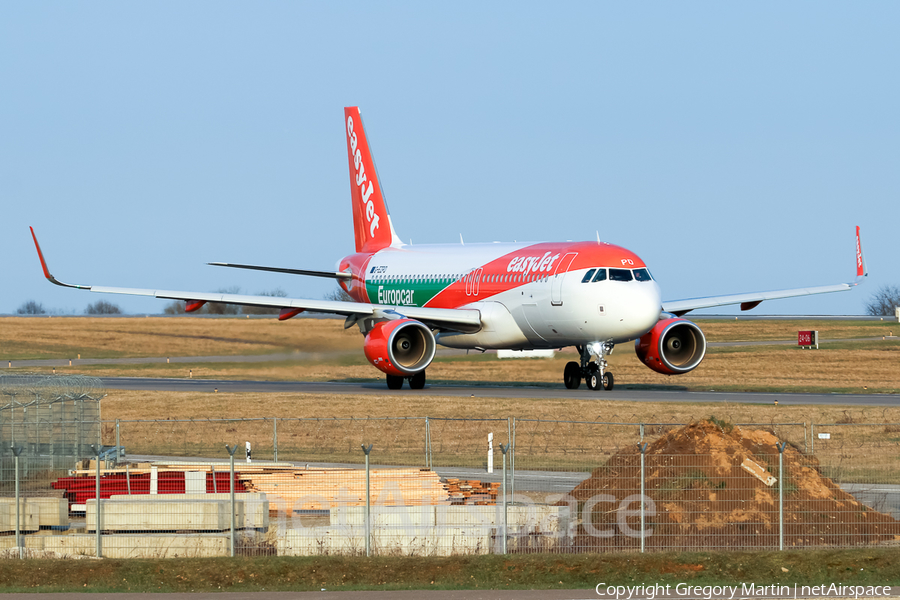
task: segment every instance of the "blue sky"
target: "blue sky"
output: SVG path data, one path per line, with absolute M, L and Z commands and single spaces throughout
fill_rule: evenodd
M 601 238 L 629 248 L 648 262 L 667 299 L 837 283 L 854 277 L 853 225 L 861 225 L 870 279 L 851 293 L 764 303 L 755 314 L 861 314 L 867 297 L 883 284 L 900 285 L 896 221 L 900 195 L 900 4 L 892 2 L 623 3 L 410 3 L 318 2 L 215 3 L 23 2 L 0 3 L 0 254 L 4 263 L 0 313 L 10 313 L 30 298 L 58 311 L 78 313 L 103 296 L 56 288 L 43 280 L 27 228 L 34 225 L 54 275 L 73 283 L 206 291 L 237 285 L 248 294 L 281 287 L 293 297 L 320 297 L 335 285 L 330 281 L 284 275 L 238 272 L 204 265 L 212 260 L 327 270 L 353 247 L 342 107 L 360 105 L 395 226 L 401 237 L 414 242 L 534 241 Z M 130 313 L 161 312 L 165 301 L 105 296 Z

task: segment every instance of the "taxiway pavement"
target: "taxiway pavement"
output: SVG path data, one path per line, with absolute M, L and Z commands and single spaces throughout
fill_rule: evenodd
M 679 390 L 658 390 L 636 389 L 624 384 L 611 391 L 593 391 L 583 388 L 568 391 L 561 383 L 558 387 L 461 385 L 427 384 L 424 390 L 411 390 L 405 387 L 398 391 L 389 391 L 384 383 L 264 381 L 118 377 L 107 377 L 100 380 L 107 389 L 225 393 L 282 393 L 368 395 L 410 395 L 417 396 L 498 398 L 608 400 L 649 402 L 774 404 L 776 400 L 781 405 L 893 406 L 900 404 L 900 396 L 889 394 L 798 394 L 746 392 L 694 392 Z

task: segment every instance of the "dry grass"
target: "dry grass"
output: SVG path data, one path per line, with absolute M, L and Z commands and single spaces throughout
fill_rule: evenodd
M 316 461 L 357 461 L 361 442 L 376 443 L 377 461 L 416 464 L 423 460 L 425 414 L 432 418 L 431 431 L 435 453 L 454 463 L 479 464 L 485 437 L 492 430 L 505 443 L 506 417 L 517 417 L 519 459 L 536 468 L 591 468 L 639 438 L 638 427 L 556 423 L 566 421 L 664 424 L 646 431 L 648 438 L 661 434 L 665 424 L 687 423 L 714 415 L 733 423 L 763 423 L 802 448 L 811 443 L 811 430 L 802 426 L 781 426 L 777 423 L 898 423 L 900 409 L 769 406 L 609 401 L 600 393 L 592 399 L 498 399 L 439 397 L 437 387 L 430 396 L 385 393 L 377 396 L 284 394 L 230 394 L 114 391 L 101 403 L 105 421 L 159 419 L 159 423 L 123 424 L 123 442 L 130 452 L 224 457 L 224 444 L 250 440 L 261 458 L 272 457 L 274 424 L 270 421 L 197 422 L 209 418 L 280 418 L 278 427 L 280 458 Z M 382 375 L 363 359 L 359 332 L 343 329 L 341 320 L 302 319 L 281 324 L 271 319 L 126 318 L 122 319 L 10 319 L 3 319 L 0 331 L 3 352 L 16 345 L 31 355 L 70 355 L 71 349 L 82 346 L 82 357 L 117 356 L 215 355 L 283 352 L 286 348 L 330 354 L 329 360 L 87 366 L 61 369 L 98 375 L 186 377 L 190 368 L 195 378 L 286 380 L 382 380 Z M 640 365 L 629 344 L 621 346 L 609 359 L 620 390 L 631 388 L 743 391 L 900 391 L 900 343 L 880 341 L 830 344 L 817 351 L 778 346 L 711 349 L 702 366 L 687 375 L 667 378 Z M 444 355 L 428 369 L 429 381 L 559 387 L 563 365 L 578 356 L 570 349 L 551 360 L 499 360 L 493 355 Z M 815 448 L 833 470 L 857 475 L 866 463 L 876 470 L 900 458 L 900 437 L 883 425 L 880 429 L 846 427 Z M 756 336 L 793 338 L 798 325 L 786 321 L 702 322 L 711 340 L 748 340 Z M 823 337 L 870 337 L 885 325 L 863 322 L 803 322 L 800 327 L 818 329 Z M 104 432 L 104 443 L 114 443 L 115 429 L 109 425 Z M 407 420 L 379 421 L 382 417 L 413 417 Z M 452 421 L 443 419 L 496 419 L 500 421 Z M 77 341 L 90 338 L 92 347 Z
M 651 424 L 645 427 L 646 438 L 653 439 L 676 424 L 693 422 L 712 416 L 731 423 L 756 423 L 751 429 L 767 429 L 804 450 L 812 451 L 812 423 L 835 423 L 850 418 L 855 423 L 877 423 L 881 425 L 830 427 L 831 441 L 816 441 L 816 453 L 832 473 L 845 477 L 883 476 L 884 469 L 893 472 L 900 455 L 900 437 L 882 423 L 900 423 L 900 408 L 722 404 L 667 403 L 566 399 L 467 398 L 408 395 L 360 396 L 329 394 L 270 394 L 182 393 L 115 390 L 102 401 L 102 417 L 108 424 L 104 430 L 104 444 L 115 444 L 115 428 L 109 421 L 121 418 L 121 441 L 131 453 L 226 457 L 223 444 L 250 441 L 256 458 L 272 459 L 275 428 L 271 418 L 277 418 L 279 458 L 315 462 L 359 462 L 361 443 L 374 443 L 373 460 L 380 463 L 423 464 L 426 414 L 430 418 L 431 438 L 438 465 L 480 465 L 484 458 L 482 449 L 488 433 L 494 432 L 498 444 L 507 442 L 508 416 L 516 418 L 519 469 L 591 469 L 619 450 L 640 440 L 638 425 L 607 425 L 576 422 Z M 207 421 L 226 418 L 233 421 Z
M 737 341 L 788 340 L 796 342 L 798 330 L 818 330 L 820 339 L 842 339 L 890 336 L 892 331 L 895 336 L 900 330 L 900 323 L 888 321 L 796 320 L 798 321 L 771 319 L 773 320 L 702 320 L 698 322 L 709 342 Z
M 639 388 L 733 391 L 900 393 L 900 343 L 894 341 L 845 343 L 837 347 L 824 346 L 819 350 L 803 350 L 793 347 L 768 346 L 730 349 L 711 349 L 701 365 L 690 373 L 677 376 L 665 376 L 647 369 L 636 357 L 629 345 L 619 348 L 610 358 L 611 371 L 615 373 L 618 389 Z M 186 377 L 192 370 L 194 378 L 299 381 L 382 381 L 382 374 L 366 362 L 360 347 L 360 340 L 355 338 L 355 349 L 335 352 L 330 360 L 275 361 L 260 363 L 199 363 L 77 366 L 56 371 L 75 372 L 101 376 Z M 564 364 L 578 358 L 574 350 L 568 349 L 553 359 L 498 360 L 493 354 L 437 358 L 428 369 L 428 380 L 433 383 L 462 383 L 560 386 Z
M 262 354 L 295 350 L 306 352 L 316 352 L 359 349 L 359 333 L 353 330 L 345 331 L 341 320 L 300 318 L 280 323 L 274 318 L 232 318 L 228 319 L 180 317 L 115 318 L 66 317 L 5 317 L 0 320 L 0 359 L 13 360 L 48 358 L 75 358 L 78 354 L 85 358 L 176 356 L 197 356 Z
M 187 317 L 110 318 L 82 317 L 5 317 L 0 320 L 0 359 L 19 360 L 34 358 L 73 358 L 79 354 L 84 358 L 261 354 L 293 350 L 316 352 L 359 349 L 360 337 L 357 329 L 343 330 L 343 320 L 299 318 L 280 323 L 274 318 L 209 318 Z M 818 329 L 821 339 L 841 339 L 884 336 L 900 332 L 900 324 L 888 322 L 852 321 L 748 321 L 704 320 L 699 323 L 710 341 L 796 340 L 797 330 Z
M 382 395 L 309 394 L 289 393 L 212 393 L 110 390 L 102 402 L 102 420 L 242 418 L 417 417 L 505 418 L 511 416 L 532 419 L 623 422 L 686 423 L 705 417 L 709 412 L 732 423 L 745 422 L 805 422 L 836 423 L 850 415 L 855 423 L 900 423 L 900 407 L 797 406 L 742 404 L 738 395 L 734 403 L 710 404 L 691 403 L 611 401 L 600 396 L 592 400 L 547 398 L 539 399 L 461 397 L 433 395 L 425 396 L 386 392 Z

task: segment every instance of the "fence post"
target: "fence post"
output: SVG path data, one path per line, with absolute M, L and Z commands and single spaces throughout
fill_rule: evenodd
M 120 428 L 119 419 L 116 419 L 115 425 L 116 435 L 116 464 L 118 464 L 121 455 L 120 434 Z
M 507 495 L 506 491 L 507 481 L 507 453 L 510 447 L 510 443 L 505 444 L 507 445 L 500 444 L 502 455 L 503 476 L 501 489 L 502 493 L 503 526 L 502 531 L 502 554 L 507 555 L 507 549 L 508 532 Z
M 429 417 L 425 416 L 425 468 L 431 469 L 433 466 L 431 458 L 431 447 L 430 430 L 430 426 Z
M 646 443 L 640 443 L 640 501 L 641 505 L 640 512 L 640 552 L 645 553 L 645 453 L 648 446 Z M 642 434 L 643 432 L 643 425 L 641 425 Z
M 810 433 L 811 449 L 811 453 L 815 455 L 815 424 L 813 421 L 810 425 Z
M 229 446 L 226 444 L 225 446 L 230 456 L 230 510 L 231 514 L 230 521 L 230 556 L 235 557 L 235 498 L 234 479 L 235 475 L 234 466 L 234 455 L 238 447 L 238 443 L 233 446 Z
M 776 443 L 776 445 L 779 451 L 779 478 L 778 482 L 779 486 L 778 492 L 779 496 L 779 550 L 784 550 L 784 524 L 783 501 L 784 478 L 783 457 L 787 442 Z
M 488 442 L 487 469 L 487 473 L 491 474 L 494 472 L 493 463 L 493 431 L 488 434 Z
M 11 449 L 14 455 L 15 481 L 16 524 L 15 525 L 15 544 L 18 549 L 19 559 L 24 559 L 24 550 L 21 543 L 20 524 L 20 507 L 21 503 L 20 492 L 20 480 L 19 457 L 24 448 L 13 445 Z
M 370 472 L 369 455 L 372 448 L 372 444 L 366 445 L 362 444 L 362 449 L 365 455 L 365 469 L 366 491 L 365 533 L 365 540 L 366 556 L 371 557 L 371 534 L 370 511 Z
M 512 430 L 510 443 L 512 451 L 510 455 L 510 473 L 511 497 L 515 502 L 515 466 L 516 446 L 515 442 L 516 438 L 516 428 L 517 426 L 516 417 L 512 417 Z
M 96 455 L 95 470 L 95 503 L 96 507 L 95 514 L 95 531 L 96 535 L 95 550 L 97 558 L 102 557 L 101 524 L 101 509 L 100 486 L 100 459 L 102 448 L 100 445 L 90 445 Z
M 273 439 L 274 457 L 274 461 L 278 463 L 278 448 L 277 425 L 277 418 L 273 418 Z

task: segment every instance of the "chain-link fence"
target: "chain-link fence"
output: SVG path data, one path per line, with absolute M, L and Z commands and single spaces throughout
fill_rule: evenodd
M 153 420 L 103 422 L 87 460 L 66 465 L 67 472 L 23 468 L 31 446 L 12 444 L 18 455 L 17 482 L 4 470 L 0 514 L 0 546 L 41 554 L 97 554 L 112 557 L 162 557 L 243 554 L 303 555 L 318 554 L 428 555 L 497 553 L 629 551 L 866 546 L 894 543 L 900 538 L 900 483 L 897 478 L 900 426 L 889 424 L 730 423 L 712 420 L 695 423 L 630 423 L 517 419 L 422 418 Z

